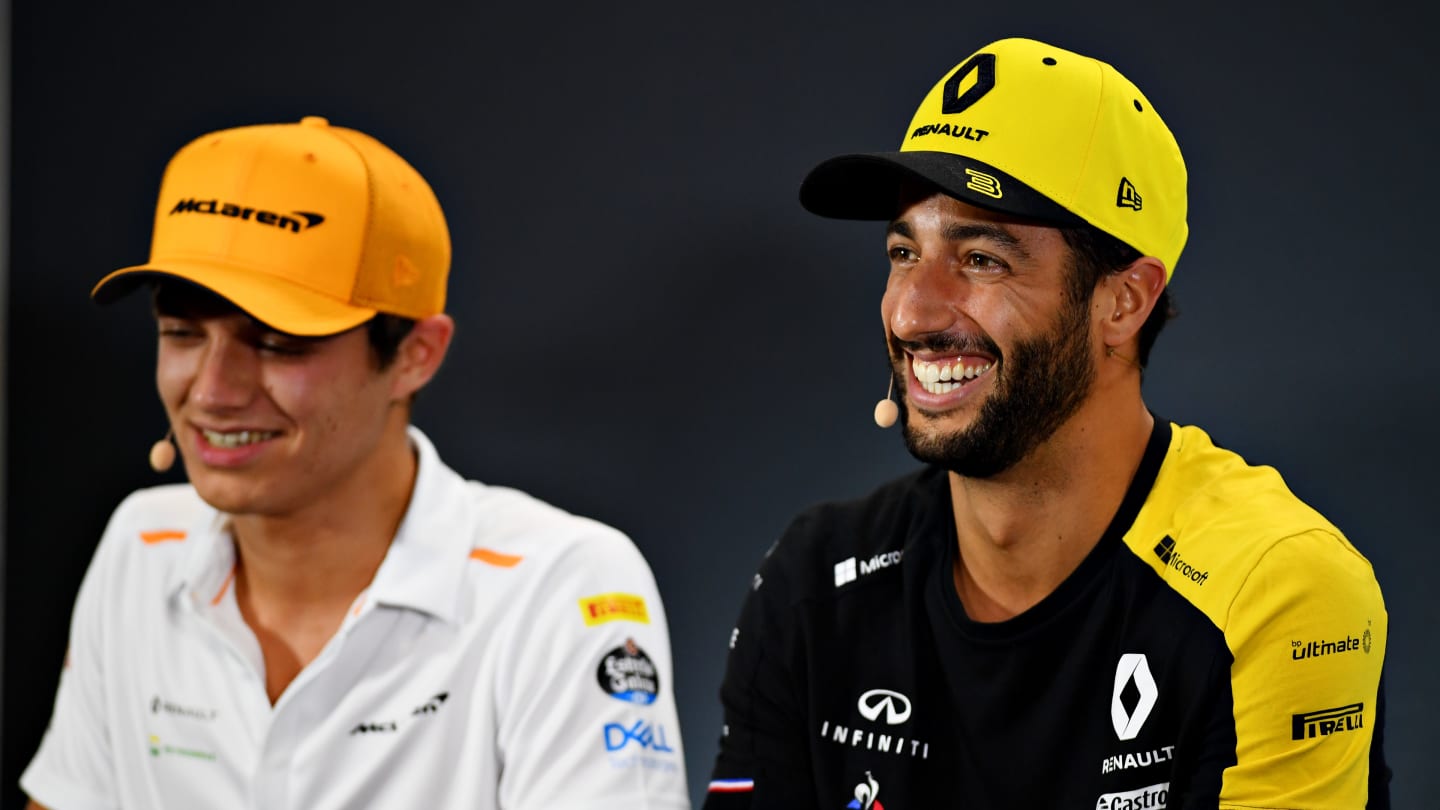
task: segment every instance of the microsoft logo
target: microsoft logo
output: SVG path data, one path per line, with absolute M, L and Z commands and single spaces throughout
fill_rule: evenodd
M 1192 581 L 1202 586 L 1208 577 L 1208 571 L 1201 571 L 1183 560 L 1177 549 L 1177 543 L 1173 538 L 1166 536 L 1154 547 L 1154 552 L 1166 567 L 1175 570 Z

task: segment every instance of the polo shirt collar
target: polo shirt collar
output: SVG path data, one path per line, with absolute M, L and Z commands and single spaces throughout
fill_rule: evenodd
M 472 539 L 462 528 L 473 524 L 466 495 L 468 483 L 441 461 L 433 445 L 418 428 L 408 427 L 409 440 L 418 458 L 417 474 L 410 501 L 391 545 L 372 582 L 357 601 L 362 611 L 377 605 L 417 610 L 453 623 L 459 621 L 462 590 Z M 235 554 L 228 515 L 208 508 L 203 519 L 185 529 L 189 535 L 185 556 L 176 567 L 168 589 L 173 598 L 188 590 L 197 604 L 206 604 L 224 593 L 231 583 Z

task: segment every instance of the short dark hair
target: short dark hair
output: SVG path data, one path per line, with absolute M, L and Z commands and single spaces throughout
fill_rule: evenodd
M 179 317 L 218 316 L 244 312 L 238 306 L 207 288 L 180 278 L 160 277 L 152 283 L 153 308 L 156 314 Z M 367 337 L 379 370 L 386 370 L 397 357 L 400 345 L 416 324 L 415 320 L 385 313 L 379 313 L 365 323 Z M 265 324 L 265 328 L 284 334 L 289 334 Z
M 1087 302 L 1103 276 L 1119 272 L 1143 256 L 1142 252 L 1111 235 L 1089 224 L 1082 224 L 1078 226 L 1061 228 L 1060 233 L 1071 250 L 1071 294 L 1078 300 Z M 1138 356 L 1136 360 L 1142 369 L 1146 366 L 1153 344 L 1166 323 L 1178 314 L 1167 283 L 1138 334 Z

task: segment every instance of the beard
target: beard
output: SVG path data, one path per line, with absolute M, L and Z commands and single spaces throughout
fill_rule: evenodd
M 1095 378 L 1095 364 L 1090 352 L 1088 302 L 1067 296 L 1052 331 L 1017 341 L 1011 351 L 1004 354 L 987 335 L 976 338 L 941 337 L 912 345 L 934 351 L 962 351 L 968 347 L 981 347 L 997 359 L 995 387 L 970 426 L 948 434 L 912 425 L 908 406 L 899 408 L 907 448 L 919 461 L 939 466 L 966 478 L 991 478 L 1013 467 L 1054 434 L 1087 398 Z M 903 397 L 908 388 L 909 363 L 903 352 L 892 345 L 892 374 Z

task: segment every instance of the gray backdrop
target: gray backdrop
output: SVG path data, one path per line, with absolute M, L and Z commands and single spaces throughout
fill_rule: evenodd
M 1280 12 L 1262 3 L 881 3 L 874 1 L 684 5 L 663 2 L 479 5 L 362 2 L 295 4 L 67 4 L 27 0 L 13 8 L 13 140 L 4 691 L 3 803 L 19 802 L 13 784 L 43 730 L 61 661 L 71 600 L 107 513 L 128 490 L 163 480 L 146 469 L 146 450 L 166 429 L 152 386 L 152 332 L 141 299 L 101 312 L 87 301 L 88 286 L 107 270 L 145 258 L 153 201 L 165 159 L 188 139 L 217 128 L 320 114 L 380 136 L 429 177 L 447 211 L 456 244 L 450 308 L 461 325 L 449 364 L 419 402 L 416 417 L 454 467 L 474 478 L 517 486 L 627 530 L 652 562 L 670 617 L 692 795 L 701 796 L 718 735 L 717 689 L 732 621 L 759 556 L 797 509 L 819 499 L 856 495 L 912 466 L 895 433 L 874 429 L 869 412 L 887 383 L 877 310 L 886 272 L 880 226 L 815 220 L 796 204 L 797 181 L 815 161 L 842 151 L 893 148 L 925 90 L 972 49 L 1001 35 L 1029 35 L 1111 61 L 1140 85 L 1177 134 L 1191 171 L 1191 239 L 1173 284 L 1184 315 L 1160 338 L 1146 385 L 1147 402 L 1162 416 L 1203 425 L 1223 444 L 1281 469 L 1296 492 L 1326 512 L 1373 561 L 1391 612 L 1389 749 L 1398 806 L 1417 806 L 1437 792 L 1434 682 L 1436 598 L 1428 581 L 1440 562 L 1426 502 L 1436 490 L 1436 362 L 1428 337 L 1437 289 L 1423 230 L 1434 227 L 1436 100 L 1433 59 L 1421 52 L 1423 21 L 1400 11 L 1322 3 Z

